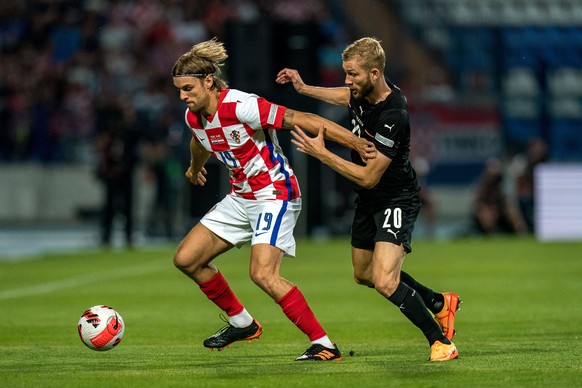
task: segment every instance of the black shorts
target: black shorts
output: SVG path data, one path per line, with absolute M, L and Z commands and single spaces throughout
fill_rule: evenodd
M 389 242 L 398 245 L 402 245 L 408 254 L 412 251 L 411 244 L 411 240 L 415 222 L 420 210 L 420 200 L 418 195 L 399 202 L 395 202 L 383 205 L 379 204 L 370 204 L 356 199 L 356 207 L 352 227 L 352 233 L 351 243 L 353 247 L 361 249 L 373 250 L 376 242 Z

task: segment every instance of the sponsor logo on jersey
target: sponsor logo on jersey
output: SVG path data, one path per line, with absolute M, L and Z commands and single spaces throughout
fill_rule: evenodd
M 275 123 L 276 115 L 278 109 L 278 105 L 274 104 L 272 104 L 270 109 L 268 118 L 267 123 L 271 125 L 272 125 Z
M 214 145 L 221 144 L 225 143 L 225 140 L 222 135 L 218 134 L 214 135 L 210 135 L 210 143 Z
M 400 231 L 395 232 L 391 229 L 387 229 L 387 233 L 388 232 L 394 235 L 395 240 L 396 239 L 398 238 L 397 235 Z
M 378 133 L 377 132 L 374 138 L 380 143 L 390 148 L 392 148 L 394 145 L 394 141 L 385 137 Z

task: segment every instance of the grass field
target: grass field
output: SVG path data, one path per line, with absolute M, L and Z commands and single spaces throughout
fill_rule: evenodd
M 300 287 L 328 333 L 345 355 L 343 362 L 303 363 L 292 361 L 310 345 L 305 337 L 287 320 L 277 305 L 258 289 L 248 278 L 248 247 L 232 251 L 215 261 L 247 308 L 262 323 L 265 332 L 259 341 L 240 342 L 221 352 L 204 349 L 201 341 L 221 326 L 218 309 L 170 263 L 174 247 L 137 250 L 53 255 L 21 261 L 0 261 L 0 387 L 58 386 L 63 387 L 309 387 L 346 387 L 553 386 L 582 386 L 582 243 L 538 243 L 531 239 L 495 238 L 439 242 L 417 241 L 404 269 L 437 291 L 458 291 L 464 302 L 457 317 L 455 342 L 460 352 L 460 359 L 444 363 L 429 363 L 429 349 L 421 332 L 410 324 L 393 305 L 368 288 L 357 286 L 352 280 L 348 239 L 339 239 L 320 244 L 300 240 L 297 259 L 285 261 L 282 274 Z M 87 308 L 96 304 L 110 304 L 122 314 L 126 324 L 125 338 L 117 348 L 107 352 L 92 352 L 81 343 L 75 330 L 79 316 Z

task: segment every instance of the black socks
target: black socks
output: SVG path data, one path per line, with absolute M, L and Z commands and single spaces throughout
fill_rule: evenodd
M 434 314 L 439 313 L 442 309 L 444 305 L 444 298 L 442 294 L 436 293 L 432 290 L 423 285 L 418 282 L 407 273 L 401 270 L 400 277 L 401 281 L 419 293 L 426 307 Z
M 444 335 L 441 329 L 428 311 L 423 300 L 417 291 L 401 281 L 395 292 L 387 299 L 398 307 L 405 316 L 416 326 L 421 330 L 431 345 L 437 340 L 449 345 L 450 343 Z

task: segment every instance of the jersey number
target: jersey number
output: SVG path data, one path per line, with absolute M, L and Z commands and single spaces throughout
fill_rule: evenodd
M 235 168 L 239 167 L 238 161 L 237 160 L 231 152 L 226 151 L 224 152 L 220 152 L 219 155 L 224 164 L 228 166 L 228 167 Z
M 402 224 L 402 213 L 401 208 L 395 208 L 393 209 L 387 208 L 384 213 L 386 216 L 382 227 L 387 229 L 393 227 L 397 229 L 401 228 Z
M 355 119 L 353 119 L 351 120 L 352 128 L 352 132 L 359 137 L 361 137 L 361 128 L 359 124 L 357 124 Z
M 259 230 L 263 231 L 267 231 L 271 228 L 271 224 L 273 219 L 273 214 L 271 213 L 261 213 L 258 218 L 255 230 L 256 230 L 255 236 L 263 233 L 259 233 Z

